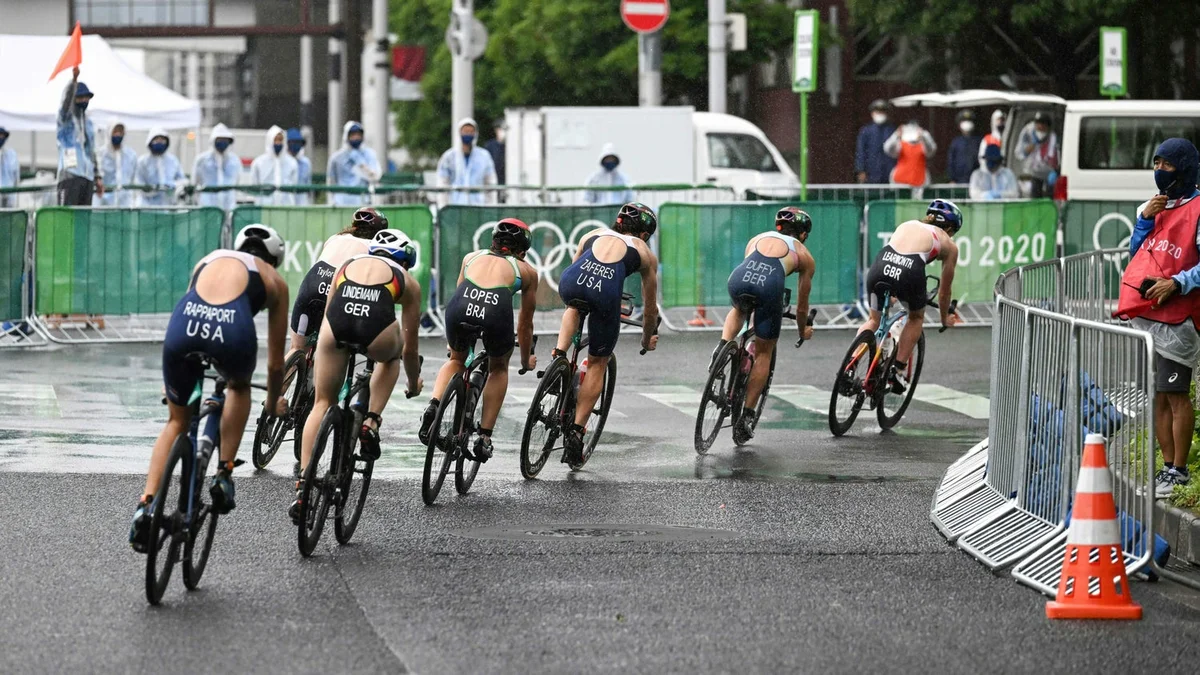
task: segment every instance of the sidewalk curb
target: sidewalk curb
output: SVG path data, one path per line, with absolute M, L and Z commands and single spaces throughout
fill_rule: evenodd
M 1155 503 L 1155 513 L 1156 532 L 1168 542 L 1175 557 L 1193 564 L 1200 564 L 1200 516 L 1193 511 L 1172 506 L 1164 499 L 1157 499 Z

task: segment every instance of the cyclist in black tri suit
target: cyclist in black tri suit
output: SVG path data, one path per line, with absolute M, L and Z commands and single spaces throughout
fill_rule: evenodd
M 808 214 L 793 205 L 778 210 L 775 219 L 775 230 L 756 235 L 746 246 L 744 260 L 730 275 L 727 285 L 733 307 L 727 315 L 718 349 L 726 342 L 736 338 L 746 319 L 744 312 L 752 307 L 742 307 L 742 296 L 753 296 L 754 344 L 754 365 L 747 384 L 744 407 L 734 432 L 735 442 L 744 443 L 753 437 L 758 399 L 770 373 L 771 361 L 782 326 L 784 303 L 785 277 L 797 273 L 797 317 L 807 317 L 812 278 L 815 272 L 815 261 L 804 244 L 812 228 L 812 220 Z M 809 339 L 813 328 L 802 322 L 798 327 L 802 338 Z
M 365 414 L 359 434 L 361 456 L 374 460 L 381 456 L 378 429 L 382 422 L 381 415 L 399 378 L 401 357 L 408 378 L 407 393 L 415 396 L 422 388 L 417 340 L 420 317 L 421 288 L 407 270 L 416 264 L 416 252 L 406 234 L 394 228 L 377 232 L 367 254 L 351 257 L 335 273 L 329 289 L 324 321 L 321 327 L 314 359 L 315 400 L 302 434 L 301 477 L 311 457 L 313 445 L 323 417 L 330 406 L 335 405 L 345 377 L 350 349 L 361 349 L 376 363 L 370 385 L 370 408 Z M 288 511 L 294 522 L 299 517 L 303 484 L 296 482 L 296 499 Z M 401 318 L 397 319 L 396 305 L 401 305 Z
M 536 308 L 537 272 L 523 259 L 530 246 L 529 227 L 516 218 L 507 218 L 498 222 L 493 230 L 490 248 L 469 253 L 463 259 L 456 291 L 446 307 L 445 321 L 448 344 L 451 351 L 450 360 L 440 369 L 433 391 L 433 397 L 423 415 L 418 437 L 427 444 L 441 395 L 454 375 L 463 371 L 471 340 L 464 323 L 481 328 L 483 345 L 488 355 L 488 380 L 483 392 L 483 410 L 479 435 L 471 452 L 475 459 L 484 462 L 492 457 L 492 433 L 507 391 L 509 364 L 513 349 L 513 301 L 516 294 L 521 293 L 520 315 L 516 327 L 517 339 L 521 353 L 521 367 L 529 371 L 536 367 L 536 357 L 532 354 L 533 318 Z
M 589 416 L 599 398 L 608 361 L 616 344 L 620 329 L 622 290 L 626 277 L 640 272 L 644 305 L 642 348 L 652 352 L 657 346 L 657 276 L 658 260 L 646 243 L 657 229 L 657 218 L 650 208 L 640 203 L 628 203 L 621 207 L 612 229 L 602 228 L 588 233 L 581 241 L 573 262 L 561 275 L 558 292 L 568 306 L 564 314 L 556 347 L 552 356 L 565 355 L 579 324 L 579 313 L 571 303 L 585 303 L 588 307 L 588 370 L 579 389 L 575 423 L 564 432 L 564 462 L 579 462 L 582 458 L 583 440 Z
M 250 410 L 250 379 L 255 369 L 258 345 L 253 318 L 260 310 L 268 309 L 267 374 L 267 407 L 278 415 L 285 414 L 286 403 L 279 395 L 282 382 L 283 351 L 287 328 L 288 286 L 276 269 L 283 255 L 283 241 L 273 229 L 259 223 L 244 227 L 235 238 L 235 250 L 217 250 L 204 257 L 194 268 L 189 289 L 173 310 L 164 339 L 162 364 L 169 419 L 155 442 L 143 495 L 138 502 L 128 540 L 136 552 L 146 552 L 150 515 L 148 507 L 157 489 L 174 440 L 189 430 L 192 412 L 189 402 L 205 370 L 200 357 L 207 358 L 227 382 L 220 426 L 221 445 L 217 473 L 209 487 L 214 511 L 226 514 L 235 507 L 235 493 L 231 473 Z
M 889 377 L 892 390 L 901 395 L 909 387 L 905 375 L 913 350 L 923 332 L 924 310 L 928 303 L 925 268 L 927 263 L 942 261 L 942 268 L 939 291 L 939 308 L 941 323 L 944 327 L 955 327 L 960 321 L 957 315 L 949 314 L 953 283 L 958 256 L 958 247 L 951 239 L 963 225 L 962 212 L 952 201 L 939 199 L 931 202 L 922 221 L 907 221 L 898 225 L 868 271 L 866 282 L 870 300 L 870 316 L 859 331 L 877 331 L 881 319 L 882 299 L 876 290 L 879 283 L 890 285 L 892 299 L 899 302 L 907 311 L 907 319 L 898 341 L 895 363 Z

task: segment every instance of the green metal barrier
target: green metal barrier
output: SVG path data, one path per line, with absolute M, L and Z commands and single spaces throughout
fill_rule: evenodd
M 660 260 L 662 267 L 661 295 L 663 307 L 729 306 L 727 280 L 730 273 L 744 258 L 746 242 L 755 235 L 773 229 L 774 217 L 781 203 L 687 204 L 669 203 L 660 210 Z M 810 300 L 813 304 L 840 304 L 857 298 L 856 277 L 857 263 L 861 256 L 859 241 L 860 207 L 852 202 L 803 203 L 815 223 L 806 245 L 817 263 Z
M 996 277 L 1006 269 L 1055 257 L 1055 238 L 1057 227 L 1057 210 L 1051 200 L 959 203 L 964 219 L 964 228 L 954 239 L 960 251 L 954 282 L 954 295 L 962 302 L 991 302 Z M 865 271 L 888 240 L 896 225 L 907 220 L 918 220 L 924 216 L 928 201 L 879 201 L 868 204 Z M 940 263 L 928 265 L 927 274 L 940 275 L 941 267 Z
M 503 217 L 516 217 L 531 226 L 532 245 L 525 260 L 539 272 L 538 310 L 561 309 L 562 302 L 557 292 L 558 281 L 564 269 L 570 264 L 579 241 L 583 235 L 595 228 L 611 226 L 621 205 L 605 206 L 447 206 L 438 210 L 439 245 L 438 268 L 440 273 L 439 306 L 445 306 L 457 287 L 457 279 L 463 257 L 469 252 L 490 246 L 490 229 Z M 637 293 L 641 281 L 635 277 L 626 281 L 626 292 Z
M 1121 247 L 1127 247 L 1137 219 L 1137 211 L 1142 202 L 1132 201 L 1071 201 L 1066 202 L 1062 217 L 1064 256 L 1092 250 Z
M 350 207 L 341 208 L 319 207 L 273 207 L 239 206 L 232 213 L 232 228 L 235 233 L 241 228 L 252 223 L 262 223 L 274 228 L 285 241 L 285 257 L 278 268 L 288 285 L 290 294 L 294 298 L 304 276 L 316 261 L 327 238 L 344 229 L 350 224 L 355 209 Z M 432 228 L 433 218 L 428 206 L 376 206 L 377 210 L 389 219 L 389 227 L 402 230 L 411 238 L 418 251 L 418 264 L 410 271 L 422 286 L 422 309 L 427 306 L 431 270 L 434 252 Z
M 24 255 L 29 213 L 18 210 L 1 210 L 0 215 L 0 320 L 5 320 L 23 318 L 24 313 L 22 303 L 22 278 L 25 271 Z
M 36 250 L 36 311 L 39 315 L 62 314 L 149 314 L 170 312 L 186 291 L 194 265 L 203 256 L 219 247 L 224 213 L 218 208 L 196 208 L 184 210 L 103 209 L 52 207 L 38 210 L 35 222 Z

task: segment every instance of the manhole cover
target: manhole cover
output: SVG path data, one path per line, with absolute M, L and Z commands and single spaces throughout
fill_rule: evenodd
M 540 541 L 556 540 L 565 541 L 597 540 L 630 542 L 643 541 L 686 541 L 728 539 L 738 536 L 734 531 L 695 527 L 628 524 L 544 524 L 540 525 L 514 525 L 479 528 L 455 532 L 460 537 L 493 540 Z

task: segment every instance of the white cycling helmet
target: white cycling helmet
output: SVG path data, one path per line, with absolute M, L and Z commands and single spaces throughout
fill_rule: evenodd
M 385 229 L 377 232 L 368 248 L 368 253 L 372 255 L 379 255 L 389 257 L 406 269 L 412 268 L 417 262 L 416 250 L 408 236 L 403 231 L 396 229 Z
M 251 239 L 261 241 L 266 254 L 265 259 L 277 268 L 284 255 L 284 242 L 278 233 L 272 228 L 263 224 L 255 223 L 243 227 L 236 236 L 233 249 L 242 251 L 245 244 Z

